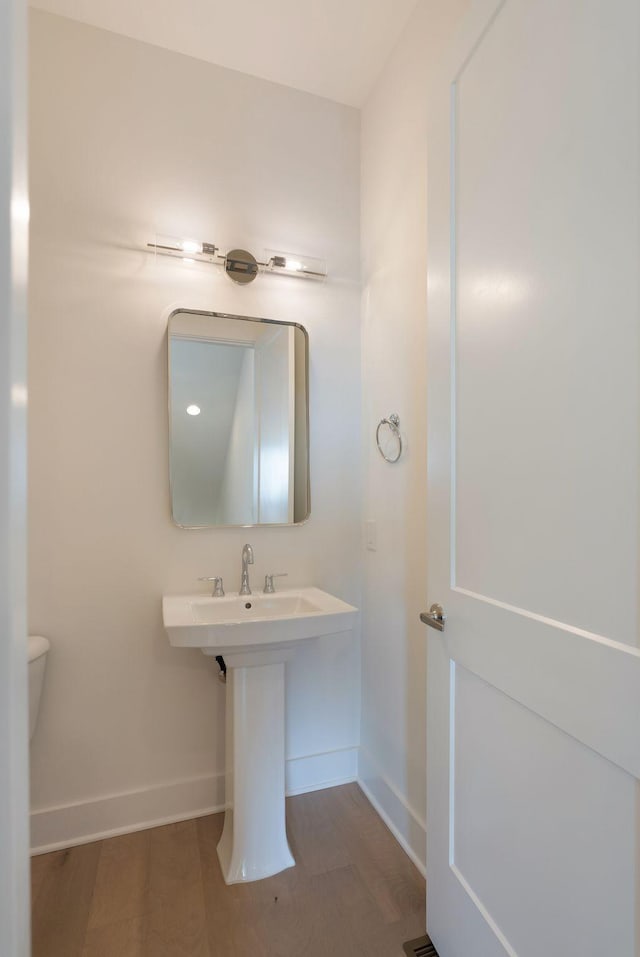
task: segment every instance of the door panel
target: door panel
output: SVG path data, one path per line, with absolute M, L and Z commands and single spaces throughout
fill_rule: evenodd
M 638 305 L 637 301 L 638 171 L 638 4 L 597 0 L 508 0 L 457 77 L 454 102 L 455 274 L 456 469 L 455 582 L 465 589 L 632 645 L 637 643 Z
M 452 864 L 501 928 L 516 953 L 526 953 L 527 943 L 535 941 L 538 953 L 632 953 L 634 926 L 633 898 L 635 849 L 629 840 L 628 823 L 635 811 L 635 779 L 535 714 L 458 665 L 453 673 L 454 735 Z M 622 892 L 608 899 L 611 887 L 620 887 Z M 602 902 L 610 900 L 603 914 Z
M 429 601 L 443 604 L 448 617 L 444 633 L 428 632 L 428 930 L 442 957 L 532 957 L 542 952 L 552 957 L 639 957 L 637 808 L 640 767 L 640 654 L 638 647 L 639 334 L 640 6 L 636 0 L 477 0 L 443 73 L 441 92 L 432 112 L 429 146 Z

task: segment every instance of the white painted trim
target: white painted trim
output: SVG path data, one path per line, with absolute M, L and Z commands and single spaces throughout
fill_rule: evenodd
M 358 772 L 358 748 L 349 748 L 290 759 L 286 763 L 286 795 L 292 796 L 353 782 L 357 780 Z
M 426 823 L 408 803 L 406 799 L 381 771 L 366 750 L 360 748 L 358 785 L 381 818 L 422 875 L 426 878 Z
M 105 838 L 217 812 L 224 809 L 224 773 L 199 778 L 183 780 L 118 794 L 107 795 L 97 799 L 33 811 L 31 815 L 31 836 L 32 854 L 40 854 L 59 849 L 88 843 Z
M 128 825 L 121 827 L 61 840 L 57 842 L 32 847 L 30 856 L 37 856 L 55 851 L 83 845 L 118 836 L 206 816 L 224 811 L 224 804 L 195 811 L 183 812 L 179 814 Z
M 28 728 L 26 622 L 26 308 L 28 252 L 28 204 L 26 138 L 26 0 L 6 0 L 0 4 L 0 782 L 0 953 L 5 957 L 28 957 L 30 950 L 28 827 Z
M 37 810 L 31 813 L 31 853 L 35 855 L 136 831 L 208 815 L 224 810 L 224 772 L 196 778 L 186 779 L 122 793 L 107 795 L 91 800 Z M 358 748 L 351 748 L 291 759 L 286 763 L 286 793 L 291 796 L 356 781 Z

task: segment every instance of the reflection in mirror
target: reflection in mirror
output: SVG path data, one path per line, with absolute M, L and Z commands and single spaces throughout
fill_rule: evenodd
M 309 515 L 308 395 L 308 348 L 306 331 L 299 325 L 251 318 L 178 310 L 169 319 L 170 461 L 172 511 L 175 524 L 185 527 L 300 523 Z

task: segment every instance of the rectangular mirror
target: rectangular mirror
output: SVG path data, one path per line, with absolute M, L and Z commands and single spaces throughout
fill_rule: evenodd
M 173 520 L 181 527 L 272 525 L 297 524 L 306 520 L 310 512 L 308 418 L 308 335 L 299 324 L 179 309 L 170 316 L 168 334 L 169 350 L 170 479 Z

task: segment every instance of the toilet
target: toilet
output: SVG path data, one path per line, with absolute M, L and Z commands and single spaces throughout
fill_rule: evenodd
M 32 740 L 37 721 L 44 678 L 47 654 L 50 647 L 50 642 L 42 636 L 28 636 L 29 708 L 29 735 Z

